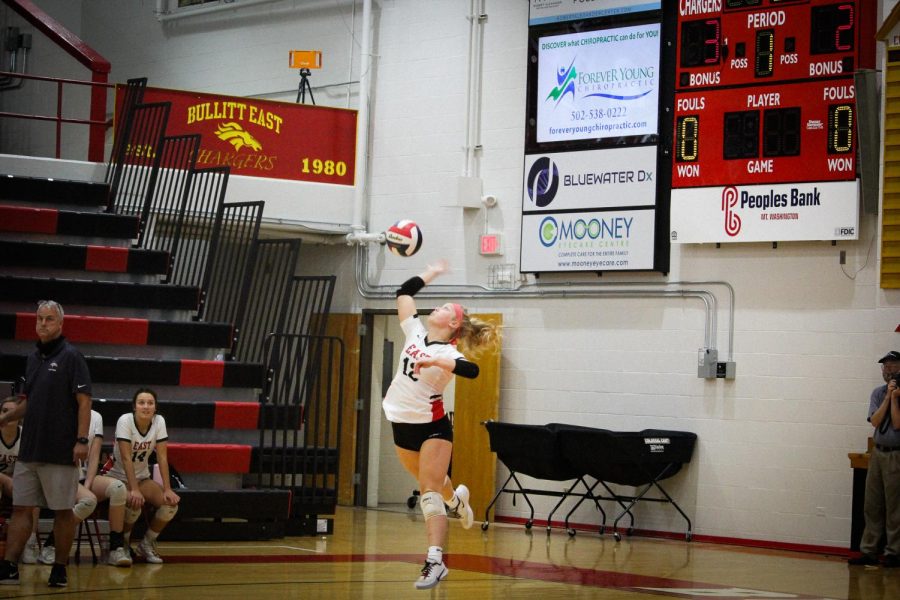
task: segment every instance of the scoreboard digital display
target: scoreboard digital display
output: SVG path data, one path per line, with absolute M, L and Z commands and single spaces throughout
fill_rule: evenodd
M 871 68 L 874 63 L 873 31 L 861 21 L 861 9 L 871 2 L 823 0 L 796 1 L 742 2 L 725 0 L 699 3 L 682 1 L 678 28 L 679 56 L 677 66 L 676 85 L 679 90 L 705 87 L 771 83 L 777 81 L 850 76 L 860 66 Z M 708 8 L 721 7 L 710 12 L 694 10 L 695 5 Z
M 841 201 L 856 212 L 859 194 L 847 197 L 846 182 L 856 182 L 858 153 L 855 71 L 874 68 L 876 1 L 869 0 L 678 0 L 675 96 L 672 141 L 672 240 L 698 239 L 697 231 L 682 236 L 689 219 L 678 211 L 697 210 L 696 198 L 704 197 L 721 213 L 726 197 L 790 191 L 794 185 L 813 190 L 826 206 Z M 850 219 L 846 210 L 836 210 L 842 224 Z M 847 237 L 847 227 L 840 226 L 834 238 Z M 804 225 L 804 216 L 797 212 L 798 231 Z M 830 238 L 804 238 L 802 233 L 795 238 L 785 237 L 771 239 L 826 239 Z M 683 231 L 675 232 L 676 221 Z
M 732 90 L 711 90 L 676 94 L 676 110 L 673 157 L 673 187 L 685 187 L 792 182 L 853 180 L 856 176 L 855 91 L 852 80 L 840 79 L 790 83 L 777 86 L 749 87 Z

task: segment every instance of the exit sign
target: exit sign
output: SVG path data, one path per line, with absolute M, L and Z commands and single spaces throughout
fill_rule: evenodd
M 503 254 L 500 234 L 486 234 L 480 236 L 480 253 L 483 255 L 499 255 Z

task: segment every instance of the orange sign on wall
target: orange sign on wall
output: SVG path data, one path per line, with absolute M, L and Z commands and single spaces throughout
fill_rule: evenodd
M 346 185 L 354 185 L 355 166 L 357 111 L 352 110 L 157 88 L 145 88 L 143 103 L 171 102 L 171 110 L 166 131 L 167 136 L 200 134 L 202 139 L 197 159 L 197 168 L 229 166 L 233 175 L 250 176 Z M 117 86 L 116 101 L 117 109 L 123 98 L 124 86 Z

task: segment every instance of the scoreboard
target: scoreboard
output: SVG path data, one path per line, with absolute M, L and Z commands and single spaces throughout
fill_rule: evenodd
M 860 6 L 871 2 L 823 0 L 768 0 L 724 0 L 704 2 L 691 2 L 682 0 L 679 24 L 679 59 L 677 65 L 677 89 L 688 89 L 707 86 L 756 85 L 781 81 L 853 75 L 860 59 L 871 68 L 874 58 L 873 30 L 867 32 L 860 25 Z M 704 8 L 722 7 L 709 13 L 698 12 Z M 874 6 L 868 20 L 874 28 Z
M 699 209 L 689 196 L 693 188 L 714 188 L 722 192 L 768 193 L 771 186 L 816 185 L 816 195 L 828 202 L 830 182 L 854 182 L 857 178 L 857 135 L 856 90 L 853 77 L 856 70 L 874 68 L 876 0 L 678 0 L 674 124 L 672 139 L 672 241 L 724 241 L 716 237 L 698 240 L 696 235 L 679 236 L 675 226 L 685 227 L 689 219 L 678 211 Z M 858 192 L 847 199 L 847 185 L 842 184 L 842 201 L 858 209 Z M 714 190 L 706 189 L 701 195 L 714 199 Z
M 751 184 L 793 182 L 852 180 L 856 178 L 855 91 L 852 79 L 799 82 L 773 86 L 691 92 L 676 95 L 676 107 L 673 187 L 691 187 L 724 184 Z

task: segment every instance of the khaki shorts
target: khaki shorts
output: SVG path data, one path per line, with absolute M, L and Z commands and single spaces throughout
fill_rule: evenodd
M 61 465 L 55 464 L 17 461 L 13 478 L 13 506 L 38 506 L 56 510 L 72 509 L 75 503 L 79 474 L 79 469 L 74 465 Z

